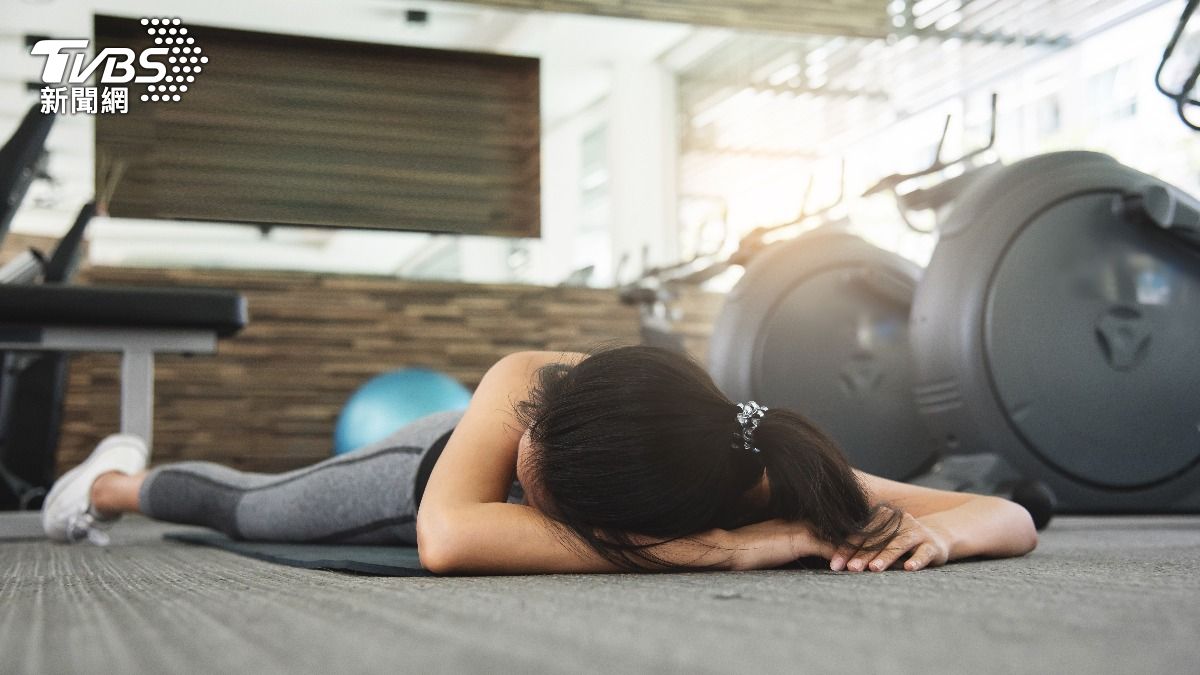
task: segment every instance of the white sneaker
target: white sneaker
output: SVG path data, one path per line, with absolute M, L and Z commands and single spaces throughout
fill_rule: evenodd
M 55 482 L 43 504 L 42 521 L 44 531 L 50 539 L 70 543 L 86 539 L 97 545 L 107 545 L 109 536 L 99 528 L 116 520 L 120 517 L 102 518 L 93 510 L 90 499 L 92 485 L 100 475 L 112 471 L 134 474 L 146 469 L 149 453 L 145 443 L 140 437 L 126 434 L 114 434 L 104 439 L 83 463 L 68 472 Z

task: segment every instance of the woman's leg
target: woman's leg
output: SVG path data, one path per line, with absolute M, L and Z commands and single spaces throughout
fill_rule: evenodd
M 158 520 L 206 526 L 238 539 L 266 541 L 345 543 L 415 543 L 415 510 L 411 495 L 413 479 L 423 447 L 397 446 L 339 456 L 299 470 L 276 475 L 242 472 L 209 462 L 189 462 L 164 465 L 148 472 L 137 494 L 140 512 Z
M 415 545 L 415 506 L 412 493 L 414 478 L 425 450 L 458 420 L 456 414 L 434 416 L 417 421 L 376 444 L 314 465 L 282 474 L 247 473 L 208 462 L 187 462 L 163 465 L 139 475 L 104 474 L 93 485 L 93 505 L 102 516 L 135 510 L 158 520 L 211 527 L 234 538 L 264 541 Z

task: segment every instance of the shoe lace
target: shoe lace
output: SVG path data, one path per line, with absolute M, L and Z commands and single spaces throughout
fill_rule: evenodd
M 107 546 L 110 541 L 110 536 L 99 528 L 100 522 L 90 510 L 69 517 L 66 524 L 66 532 L 69 542 L 75 542 L 85 539 L 97 546 Z

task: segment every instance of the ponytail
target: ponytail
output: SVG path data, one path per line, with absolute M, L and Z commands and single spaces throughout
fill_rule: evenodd
M 788 410 L 773 408 L 762 419 L 754 437 L 761 451 L 757 455 L 765 469 L 770 492 L 765 511 L 767 517 L 806 521 L 816 536 L 838 546 L 854 543 L 862 550 L 883 550 L 897 533 L 903 513 L 889 508 L 888 517 L 877 521 L 882 505 L 871 507 L 866 492 L 835 442 L 802 416 Z

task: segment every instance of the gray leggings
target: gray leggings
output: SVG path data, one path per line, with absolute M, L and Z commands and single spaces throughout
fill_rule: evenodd
M 416 545 L 414 487 L 420 460 L 435 441 L 455 426 L 463 413 L 456 411 L 431 415 L 413 422 L 379 442 L 307 467 L 282 474 L 246 473 L 208 462 L 186 462 L 163 465 L 150 470 L 139 494 L 141 512 L 157 520 L 210 527 L 234 538 L 256 541 Z

